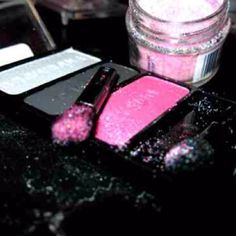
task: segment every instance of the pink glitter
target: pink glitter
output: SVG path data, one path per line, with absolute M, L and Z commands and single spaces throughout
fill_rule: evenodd
M 137 0 L 138 3 L 142 9 L 151 15 L 163 20 L 175 22 L 182 22 L 198 20 L 206 17 L 210 15 L 216 11 L 222 4 L 224 0 L 173 0 Z
M 165 159 L 165 163 L 167 163 L 167 165 L 170 165 L 178 161 L 178 160 L 181 156 L 185 156 L 190 154 L 193 150 L 194 148 L 190 146 L 185 143 L 181 143 L 180 145 L 175 146 L 166 154 Z
M 103 111 L 98 120 L 95 137 L 109 144 L 120 146 L 125 144 L 139 132 L 169 109 L 175 106 L 177 102 L 188 94 L 189 90 L 186 88 L 164 80 L 151 76 L 145 76 L 124 87 L 113 93 L 109 99 Z
M 227 7 L 227 0 L 167 0 L 130 0 L 130 9 L 127 14 L 127 27 L 130 37 L 130 60 L 131 64 L 145 70 L 149 71 L 180 81 L 200 85 L 214 76 L 219 67 L 219 59 L 223 43 L 229 31 L 230 23 Z
M 53 140 L 58 143 L 66 144 L 70 142 L 81 142 L 87 139 L 90 133 L 93 126 L 93 116 L 94 118 L 93 108 L 87 105 L 80 104 L 82 105 L 74 105 L 63 113 L 63 115 L 59 117 L 53 125 L 52 128 L 52 132 Z

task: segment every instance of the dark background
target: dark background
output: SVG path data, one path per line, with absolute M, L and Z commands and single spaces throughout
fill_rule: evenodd
M 0 114 L 1 127 L 0 132 L 0 223 L 1 235 L 86 235 L 90 233 L 102 234 L 127 233 L 137 234 L 143 229 L 146 235 L 157 235 L 165 232 L 164 236 L 171 232 L 175 234 L 184 233 L 190 235 L 194 232 L 205 233 L 222 229 L 225 236 L 229 230 L 234 229 L 235 199 L 235 184 L 233 174 L 226 179 L 205 180 L 173 186 L 170 190 L 157 185 L 154 190 L 140 184 L 127 177 L 122 175 L 122 170 L 118 173 L 101 163 L 88 160 L 83 152 L 78 154 L 68 153 L 61 149 L 52 145 L 49 140 L 45 139 L 17 122 Z M 68 26 L 62 26 L 60 16 L 56 13 L 41 7 L 37 7 L 48 29 L 59 48 L 74 46 L 83 51 L 106 58 L 112 59 L 118 63 L 128 65 L 128 52 L 127 35 L 124 17 L 71 21 Z M 228 38 L 223 51 L 222 63 L 219 73 L 203 89 L 231 99 L 236 100 L 234 88 L 236 44 L 236 37 L 232 32 Z

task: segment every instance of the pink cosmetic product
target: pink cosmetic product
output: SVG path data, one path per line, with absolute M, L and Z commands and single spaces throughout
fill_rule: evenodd
M 183 83 L 178 83 L 172 80 L 166 79 L 158 75 L 151 73 L 145 73 L 137 76 L 121 84 L 110 96 L 104 108 L 97 121 L 95 133 L 88 151 L 90 156 L 93 161 L 107 164 L 112 167 L 119 173 L 120 169 L 122 176 L 126 174 L 138 182 L 152 187 L 163 181 L 166 185 L 173 183 L 173 176 L 184 174 L 194 175 L 204 170 L 211 172 L 218 168 L 218 162 L 215 162 L 215 155 L 222 157 L 221 152 L 215 151 L 217 145 L 215 131 L 211 128 L 212 124 L 218 124 L 227 117 L 231 117 L 235 110 L 235 104 L 207 93 L 199 89 L 187 86 Z M 200 138 L 201 133 L 205 132 L 206 130 L 210 132 L 210 141 L 212 140 L 214 148 L 204 139 Z M 223 144 L 227 146 L 226 150 L 230 149 L 231 145 L 231 138 L 221 138 Z M 227 161 L 231 158 L 231 153 Z
M 60 144 L 77 143 L 83 142 L 89 138 L 95 124 L 97 115 L 100 113 L 105 103 L 113 88 L 116 84 L 118 80 L 118 75 L 115 70 L 109 67 L 101 67 L 90 81 L 78 99 L 70 108 L 65 110 L 62 115 L 60 115 L 52 125 L 52 135 L 55 142 Z
M 179 168 L 188 168 L 190 159 L 191 168 L 195 168 L 194 157 L 200 158 L 206 153 L 199 142 L 187 143 L 182 143 L 183 139 L 190 140 L 213 122 L 229 116 L 235 108 L 232 103 L 219 101 L 216 97 L 182 83 L 174 81 L 153 73 L 146 73 L 140 74 L 132 69 L 110 62 L 105 63 L 96 58 L 73 49 L 68 49 L 38 58 L 34 57 L 22 62 L 2 68 L 0 74 L 0 83 L 1 109 L 5 114 L 15 118 L 17 122 L 23 122 L 27 127 L 35 129 L 50 139 L 53 138 L 54 143 L 62 145 L 63 149 L 74 152 L 80 159 L 80 153 L 86 154 L 86 158 L 91 159 L 97 163 L 109 163 L 118 171 L 122 170 L 121 175 L 127 174 L 149 184 L 156 183 L 156 179 L 169 180 L 169 172 L 174 172 Z M 185 162 L 179 161 L 185 151 L 193 147 L 197 149 Z M 181 147 L 172 153 L 177 144 L 188 144 Z
M 21 62 L 0 68 L 0 84 L 1 110 L 19 120 L 22 120 L 24 124 L 52 138 L 55 143 L 64 144 L 79 143 L 88 139 L 94 130 L 94 125 L 116 83 L 125 81 L 138 74 L 138 72 L 130 68 L 110 62 L 103 62 L 98 58 L 85 54 L 74 49 L 70 48 L 62 51 L 48 54 L 41 57 L 33 57 Z
M 178 0 L 174 2 L 171 0 L 152 0 L 148 1 L 142 0 L 130 0 L 129 8 L 127 12 L 126 23 L 129 35 L 130 47 L 130 63 L 135 66 L 146 71 L 150 71 L 171 79 L 199 86 L 205 83 L 215 75 L 219 67 L 221 51 L 222 47 L 230 28 L 230 20 L 228 16 L 228 12 L 229 4 L 228 0 L 200 0 L 196 1 L 182 0 Z
M 177 105 L 178 102 L 190 93 L 189 89 L 180 85 L 174 83 L 151 75 L 144 75 L 118 90 L 111 95 L 105 107 L 98 120 L 95 137 L 100 140 L 108 144 L 118 146 L 122 146 L 129 143 L 131 139 L 168 111 Z

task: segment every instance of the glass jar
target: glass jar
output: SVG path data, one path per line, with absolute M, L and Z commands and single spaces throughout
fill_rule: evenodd
M 127 29 L 129 34 L 130 50 L 130 63 L 138 68 L 156 73 L 165 77 L 184 82 L 198 86 L 206 82 L 215 75 L 219 67 L 219 60 L 222 47 L 230 28 L 230 20 L 228 16 L 228 12 L 229 4 L 228 0 L 218 0 L 219 5 L 216 10 L 209 14 L 193 20 L 182 21 L 177 19 L 173 14 L 171 20 L 159 18 L 146 10 L 152 8 L 151 6 L 144 10 L 140 4 L 140 0 L 130 0 L 126 18 Z M 146 5 L 155 1 L 146 1 Z

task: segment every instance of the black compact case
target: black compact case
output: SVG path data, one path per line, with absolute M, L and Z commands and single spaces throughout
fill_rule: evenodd
M 101 66 L 107 66 L 115 69 L 120 77 L 117 90 L 131 84 L 144 76 L 158 77 L 158 79 L 172 83 L 184 88 L 189 89 L 190 93 L 178 100 L 176 104 L 155 119 L 129 140 L 129 143 L 121 146 L 111 145 L 92 137 L 89 142 L 77 148 L 84 149 L 87 153 L 87 157 L 92 161 L 104 163 L 104 169 L 106 165 L 114 170 L 117 174 L 124 175 L 125 173 L 130 177 L 146 186 L 150 184 L 152 187 L 158 183 L 171 183 L 179 176 L 205 172 L 210 175 L 214 173 L 230 173 L 232 170 L 231 162 L 235 153 L 235 124 L 236 104 L 229 100 L 212 95 L 195 88 L 191 88 L 183 84 L 172 81 L 150 73 L 146 74 L 140 74 L 132 68 L 127 67 L 110 62 L 98 62 L 56 79 L 29 90 L 19 95 L 10 95 L 0 91 L 1 110 L 34 129 L 50 137 L 51 133 L 51 123 L 77 100 L 86 85 Z M 210 160 L 206 162 L 196 163 L 196 171 L 194 168 L 195 162 L 188 170 L 188 166 L 182 171 L 173 171 L 167 170 L 164 159 L 167 153 L 175 146 L 187 139 L 196 138 L 205 140 L 215 151 Z M 69 151 L 78 152 L 78 149 L 70 146 L 64 147 Z M 197 151 L 198 146 L 194 147 Z
M 31 128 L 47 136 L 51 135 L 51 125 L 53 121 L 74 103 L 82 93 L 84 89 L 98 69 L 104 66 L 114 68 L 120 76 L 119 83 L 139 73 L 135 70 L 112 62 L 99 61 L 101 62 L 94 62 L 84 67 L 48 82 L 43 83 L 33 89 L 29 89 L 25 92 L 18 94 L 8 94 L 0 89 L 0 103 L 2 112 L 11 116 L 9 117 L 14 117 L 17 121 L 22 122 Z M 25 60 L 21 62 L 15 63 L 1 68 L 0 76 L 8 70 L 54 54 L 55 53 L 49 53 L 41 56 Z M 45 64 L 40 70 L 45 70 Z M 41 76 L 44 77 L 47 71 Z M 27 71 L 23 72 L 27 74 Z
M 189 181 L 195 179 L 204 181 L 206 183 L 206 178 L 211 179 L 228 177 L 232 175 L 234 163 L 234 157 L 236 153 L 235 147 L 236 143 L 236 103 L 230 100 L 202 91 L 201 89 L 191 88 L 183 84 L 149 73 L 147 74 L 142 74 L 120 84 L 121 88 L 144 76 L 156 76 L 160 79 L 174 83 L 189 89 L 190 93 L 178 101 L 176 105 L 165 112 L 149 124 L 136 135 L 129 140 L 129 142 L 122 146 L 110 145 L 103 141 L 94 139 L 89 149 L 91 153 L 88 156 L 100 161 L 112 167 L 116 173 L 124 175 L 125 173 L 135 181 L 146 186 L 150 185 L 151 187 L 162 184 L 165 186 L 171 185 L 179 180 Z M 165 161 L 165 157 L 172 148 L 185 145 L 191 142 L 190 151 L 190 155 L 183 153 L 181 158 L 186 158 L 187 161 L 176 168 L 167 168 Z

